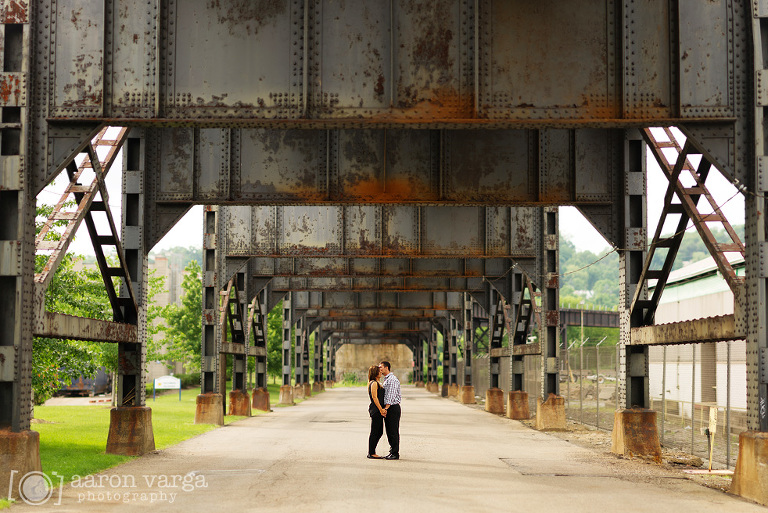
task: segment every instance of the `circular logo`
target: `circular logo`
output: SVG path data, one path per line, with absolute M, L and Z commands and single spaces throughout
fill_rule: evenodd
M 38 471 L 34 471 L 26 474 L 22 477 L 19 483 L 19 494 L 23 501 L 31 505 L 41 505 L 48 501 L 52 495 L 53 491 L 52 483 L 49 477 L 43 473 Z

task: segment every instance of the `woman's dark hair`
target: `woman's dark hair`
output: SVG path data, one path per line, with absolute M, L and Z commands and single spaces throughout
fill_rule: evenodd
M 374 380 L 378 377 L 380 373 L 380 369 L 377 365 L 373 365 L 369 368 L 368 373 L 368 377 L 369 381 L 373 381 Z

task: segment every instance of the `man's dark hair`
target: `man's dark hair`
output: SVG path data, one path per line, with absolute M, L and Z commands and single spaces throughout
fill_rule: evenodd
M 391 370 L 391 367 L 390 362 L 386 361 L 382 361 L 381 364 L 381 365 L 385 366 L 388 370 Z

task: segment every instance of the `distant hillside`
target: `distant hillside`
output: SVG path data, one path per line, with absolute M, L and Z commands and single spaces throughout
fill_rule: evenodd
M 577 251 L 573 243 L 565 237 L 560 238 L 560 258 L 561 286 L 560 297 L 561 305 L 577 306 L 585 297 L 588 307 L 600 307 L 615 308 L 618 304 L 619 285 L 618 254 L 614 252 L 601 259 L 602 254 L 596 254 L 589 251 Z M 696 230 L 686 232 L 673 265 L 673 271 L 694 262 L 707 258 L 709 254 Z M 723 229 L 713 229 L 712 233 L 719 242 L 730 240 Z M 656 253 L 654 257 L 652 268 L 659 269 L 663 265 L 662 253 Z M 738 225 L 733 227 L 743 243 L 744 237 L 744 225 Z
M 191 261 L 195 260 L 202 268 L 202 248 L 191 246 L 185 248 L 183 247 L 178 246 L 164 250 L 150 252 L 149 256 L 150 262 L 154 261 L 154 258 L 161 255 L 169 259 L 169 265 L 183 269 Z

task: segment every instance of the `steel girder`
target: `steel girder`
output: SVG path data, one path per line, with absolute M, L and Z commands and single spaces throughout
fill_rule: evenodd
M 266 10 L 250 4 L 196 0 L 119 0 L 80 4 L 76 16 L 63 4 L 49 0 L 33 3 L 34 55 L 45 56 L 37 63 L 46 119 L 120 121 L 124 123 L 271 126 L 285 127 L 350 126 L 403 126 L 407 127 L 476 125 L 485 128 L 509 126 L 626 125 L 656 121 L 722 119 L 734 115 L 730 100 L 738 86 L 733 78 L 741 71 L 728 65 L 748 50 L 737 35 L 750 8 L 742 3 L 719 1 L 706 6 L 675 4 L 670 0 L 648 3 L 591 0 L 574 4 L 548 3 L 532 11 L 524 1 L 507 2 L 446 0 L 438 5 L 424 0 L 402 0 L 389 4 L 368 0 L 347 4 L 318 0 L 285 2 Z M 89 20 L 98 20 L 105 25 L 94 31 Z M 11 95 L 16 102 L 24 101 L 19 94 Z

